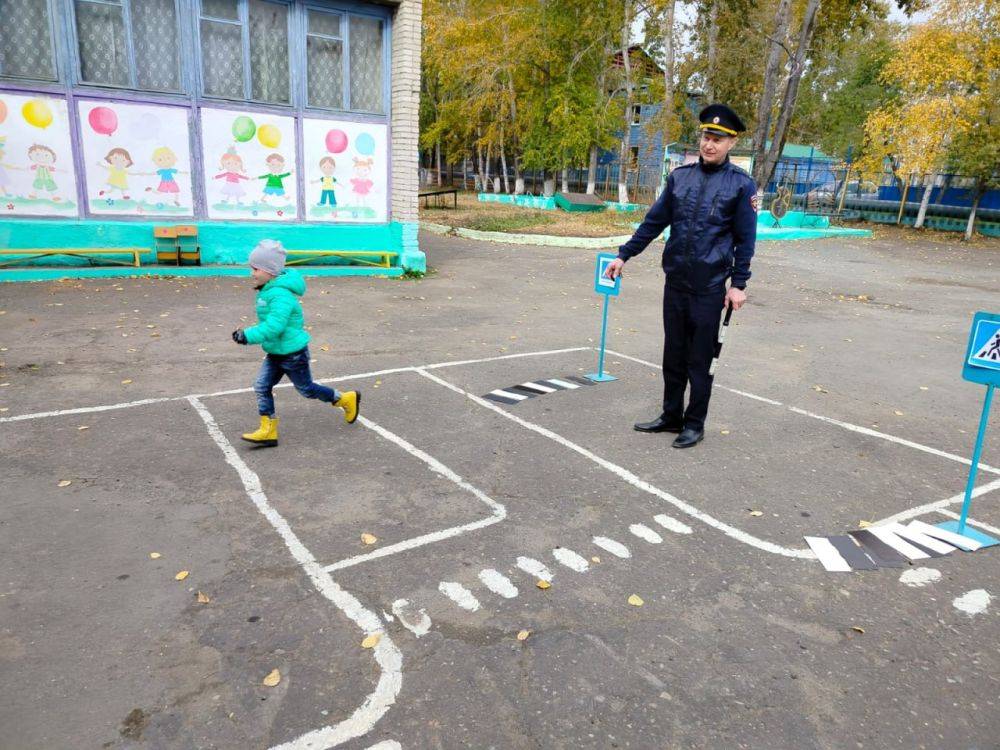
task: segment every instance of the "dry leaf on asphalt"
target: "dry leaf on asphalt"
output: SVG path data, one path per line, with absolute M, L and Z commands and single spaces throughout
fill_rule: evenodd
M 279 669 L 275 668 L 263 679 L 262 684 L 268 687 L 275 687 L 281 682 L 281 675 Z
M 68 486 L 72 484 L 72 480 L 63 480 L 59 481 L 57 486 L 60 487 L 64 487 Z
M 600 557 L 598 556 L 592 556 L 591 560 L 595 563 L 600 563 L 601 561 Z
M 375 536 L 369 533 L 362 533 L 361 537 L 362 544 L 369 545 L 375 544 L 378 540 Z
M 211 602 L 209 597 L 202 592 L 198 590 L 196 597 L 198 603 L 206 604 Z
M 362 648 L 368 649 L 373 648 L 380 642 L 381 638 L 381 633 L 373 633 L 364 639 L 361 644 Z
M 121 384 L 126 385 L 130 384 L 134 381 L 131 379 L 125 379 L 121 381 Z
M 903 416 L 904 414 L 905 413 L 899 410 L 895 410 L 894 412 L 896 416 Z
M 82 425 L 78 427 L 79 432 L 80 431 L 82 431 L 90 429 L 88 425 Z
M 548 581 L 542 580 L 538 580 L 536 584 L 537 587 L 543 590 L 548 589 L 552 586 Z
M 530 630 L 522 630 L 518 632 L 516 637 L 518 641 L 525 641 L 530 636 L 531 632 Z
M 175 580 L 181 581 L 187 578 L 190 572 L 186 570 L 182 570 L 175 575 Z
M 852 630 L 861 634 L 864 634 L 865 632 L 864 628 L 857 626 L 852 626 Z
M 152 552 L 148 554 L 151 559 L 158 559 L 161 557 L 161 553 L 156 552 Z
M 749 513 L 751 516 L 758 517 L 763 515 L 763 512 L 758 510 L 750 510 Z
M 320 346 L 321 351 L 327 352 L 330 351 L 330 346 L 325 344 Z
M 730 430 L 721 430 L 721 434 L 724 435 L 728 435 L 730 434 Z
M 641 606 L 645 603 L 643 599 L 637 595 L 634 594 L 629 596 L 627 601 L 630 605 L 637 606 Z
M 874 522 L 864 520 L 860 520 L 862 521 L 859 521 L 859 528 L 864 529 L 872 526 Z

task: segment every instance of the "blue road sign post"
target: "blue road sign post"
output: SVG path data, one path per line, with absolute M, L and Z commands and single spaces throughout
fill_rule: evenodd
M 595 270 L 594 291 L 604 296 L 601 332 L 601 338 L 597 373 L 586 374 L 587 378 L 596 382 L 605 382 L 617 380 L 614 376 L 609 375 L 604 372 L 604 368 L 607 322 L 610 296 L 619 296 L 621 284 L 621 276 L 613 280 L 604 275 L 610 263 L 618 256 L 608 253 L 600 253 L 597 257 Z
M 967 526 L 967 522 L 995 388 L 1000 382 L 1000 314 L 977 312 L 973 321 L 963 367 L 963 378 L 972 382 L 987 385 L 962 508 L 959 520 L 942 523 L 940 527 L 980 541 L 985 546 L 998 545 L 1000 541 Z

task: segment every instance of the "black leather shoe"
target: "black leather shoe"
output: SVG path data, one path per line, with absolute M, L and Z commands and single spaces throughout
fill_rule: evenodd
M 684 428 L 671 445 L 676 448 L 689 448 L 694 446 L 704 438 L 704 430 L 698 430 L 691 428 Z
M 647 433 L 658 433 L 663 432 L 680 433 L 683 428 L 682 422 L 669 419 L 662 415 L 652 421 L 648 422 L 642 422 L 634 424 L 634 430 Z

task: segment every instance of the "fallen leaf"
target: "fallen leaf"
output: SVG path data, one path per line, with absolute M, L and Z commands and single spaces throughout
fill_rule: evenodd
M 728 435 L 730 434 L 730 430 L 721 430 L 721 434 L 724 435 Z
M 202 592 L 198 590 L 196 597 L 198 603 L 206 604 L 211 602 L 209 597 Z
M 530 635 L 532 631 L 526 630 L 522 630 L 518 632 L 516 637 L 518 641 L 525 641 Z
M 121 381 L 121 384 L 126 385 L 130 384 L 134 381 L 131 379 L 125 379 Z
M 905 413 L 899 410 L 895 410 L 894 413 L 897 416 L 903 416 L 904 414 Z
M 758 517 L 763 515 L 763 512 L 758 510 L 750 510 L 749 513 L 751 516 Z
M 72 480 L 60 480 L 58 483 L 57 487 L 66 487 L 72 484 Z
M 281 675 L 279 669 L 275 668 L 263 679 L 262 684 L 268 687 L 275 687 L 281 682 Z
M 9 411 L 9 407 L 0 407 L 0 412 L 5 412 Z
M 373 648 L 380 642 L 381 638 L 381 633 L 373 633 L 364 639 L 361 644 L 362 648 L 369 649 Z
M 600 557 L 598 556 L 592 556 L 591 560 L 595 563 L 600 563 L 601 561 Z
M 161 557 L 161 553 L 156 552 L 152 552 L 148 554 L 151 559 L 158 559 Z
M 859 528 L 864 529 L 872 526 L 874 522 L 864 520 L 860 520 L 862 521 L 859 521 Z
M 81 431 L 88 430 L 90 426 L 86 425 L 82 425 L 78 427 L 78 430 Z
M 828 393 L 828 391 L 823 388 L 823 387 L 819 385 L 815 385 L 811 388 L 816 391 L 820 393 Z
M 361 539 L 362 543 L 366 545 L 370 545 L 374 544 L 379 540 L 375 536 L 369 533 L 361 533 Z
M 641 606 L 644 604 L 644 600 L 636 594 L 633 594 L 628 597 L 628 604 L 635 606 Z
M 190 571 L 182 570 L 175 575 L 175 580 L 181 581 L 187 578 Z
M 864 628 L 857 626 L 852 626 L 852 630 L 861 634 L 864 634 L 865 632 Z
M 321 344 L 320 349 L 325 352 L 331 351 L 329 345 L 324 345 L 326 344 L 322 345 Z
M 536 584 L 537 587 L 543 590 L 548 589 L 552 586 L 548 581 L 542 580 L 538 580 Z

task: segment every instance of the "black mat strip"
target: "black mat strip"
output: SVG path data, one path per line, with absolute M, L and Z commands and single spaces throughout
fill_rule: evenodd
M 865 551 L 878 567 L 895 568 L 905 567 L 910 563 L 908 559 L 867 530 L 849 531 L 849 535 L 861 544 Z
M 853 570 L 874 570 L 878 567 L 868 554 L 848 535 L 827 537 L 830 542 L 850 566 Z

